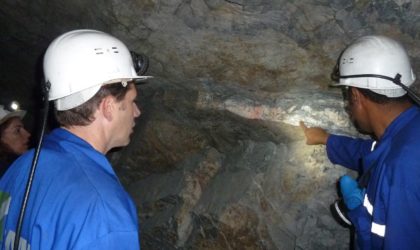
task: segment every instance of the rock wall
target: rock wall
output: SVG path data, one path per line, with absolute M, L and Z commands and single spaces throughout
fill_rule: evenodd
M 43 52 L 53 38 L 66 31 L 78 28 L 91 28 L 106 31 L 120 38 L 133 50 L 148 55 L 150 59 L 149 74 L 156 77 L 139 88 L 142 113 L 129 147 L 109 155 L 123 183 L 137 203 L 143 249 L 349 249 L 349 232 L 334 221 L 329 213 L 329 205 L 336 197 L 336 180 L 347 171 L 330 163 L 322 146 L 306 146 L 302 132 L 297 125 L 301 119 L 309 125 L 326 127 L 333 133 L 357 135 L 344 114 L 340 90 L 327 87 L 331 82 L 330 75 L 340 53 L 351 40 L 366 34 L 384 34 L 400 40 L 407 48 L 418 76 L 420 52 L 417 42 L 420 33 L 419 20 L 420 2 L 412 0 L 355 1 L 337 0 L 174 0 L 170 1 L 148 0 L 105 1 L 3 0 L 0 15 L 2 58 L 0 74 L 2 80 L 0 100 L 16 96 L 27 107 L 35 105 Z
M 142 99 L 145 103 L 144 112 L 145 119 L 141 119 L 130 147 L 111 156 L 119 167 L 118 172 L 139 206 L 139 217 L 141 222 L 143 246 L 148 249 L 347 249 L 349 242 L 348 232 L 337 224 L 330 215 L 329 206 L 336 197 L 335 181 L 346 171 L 329 163 L 323 146 L 306 147 L 303 135 L 297 126 L 298 120 L 306 120 L 310 124 L 328 127 L 338 133 L 356 134 L 344 114 L 339 94 L 324 90 L 311 91 L 303 90 L 272 94 L 257 98 L 255 94 L 238 87 L 229 87 L 207 82 L 196 82 L 195 88 L 185 89 L 160 79 L 159 83 L 142 86 Z

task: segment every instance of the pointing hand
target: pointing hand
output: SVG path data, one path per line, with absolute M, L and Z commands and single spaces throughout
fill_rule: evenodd
M 300 126 L 302 129 L 305 135 L 306 139 L 306 144 L 309 145 L 316 145 L 323 144 L 325 145 L 329 136 L 329 134 L 323 129 L 318 127 L 314 127 L 310 128 L 305 125 L 303 121 L 300 121 Z

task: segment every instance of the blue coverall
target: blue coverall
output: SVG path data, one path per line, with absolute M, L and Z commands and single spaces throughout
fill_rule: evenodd
M 93 148 L 90 144 L 66 130 L 60 128 L 54 130 L 45 140 L 41 152 L 23 224 L 19 249 L 43 250 L 50 249 L 139 249 L 138 223 L 135 205 L 120 183 L 110 164 L 104 155 Z M 12 249 L 16 230 L 16 225 L 34 151 L 32 150 L 18 159 L 10 168 L 0 182 L 0 243 L 1 249 Z
M 334 135 L 329 136 L 327 143 L 327 153 L 331 162 L 364 173 L 368 168 L 373 167 L 366 191 L 363 204 L 349 212 L 350 219 L 355 227 L 358 241 L 359 249 L 420 249 L 420 110 L 418 106 L 413 106 L 398 116 L 386 129 L 383 135 L 373 148 L 374 140 L 366 140 Z

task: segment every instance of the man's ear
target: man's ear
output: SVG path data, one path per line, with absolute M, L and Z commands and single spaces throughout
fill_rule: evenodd
M 351 95 L 350 95 L 352 100 L 351 100 L 353 104 L 359 104 L 361 100 L 361 95 L 362 95 L 360 91 L 356 88 L 353 87 L 349 90 L 351 91 Z
M 357 105 L 361 107 L 367 107 L 371 102 L 360 90 L 356 88 L 352 88 L 352 97 L 353 105 Z
M 115 98 L 109 95 L 103 98 L 99 106 L 99 110 L 107 120 L 111 121 L 113 118 L 113 112 L 116 107 L 115 104 Z

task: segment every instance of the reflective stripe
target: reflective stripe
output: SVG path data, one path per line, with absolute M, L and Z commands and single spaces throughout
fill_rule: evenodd
M 11 197 L 7 197 L 9 198 L 1 204 L 0 211 L 0 220 L 4 218 L 8 213 L 9 207 L 10 207 Z
M 365 194 L 363 205 L 367 210 L 370 215 L 372 215 L 373 211 L 373 207 L 371 203 L 370 203 L 368 199 L 367 194 Z
M 372 223 L 371 228 L 371 232 L 379 236 L 383 237 L 385 236 L 385 232 L 386 226 L 373 222 Z M 373 207 L 369 200 L 367 196 L 367 194 L 365 194 L 363 205 L 367 210 L 370 215 L 372 216 L 373 212 Z
M 371 152 L 372 151 L 374 150 L 377 143 L 377 141 L 373 141 L 371 148 Z
M 372 222 L 371 231 L 373 233 L 377 234 L 379 236 L 384 237 L 385 235 L 386 226 L 384 225 L 379 224 Z

